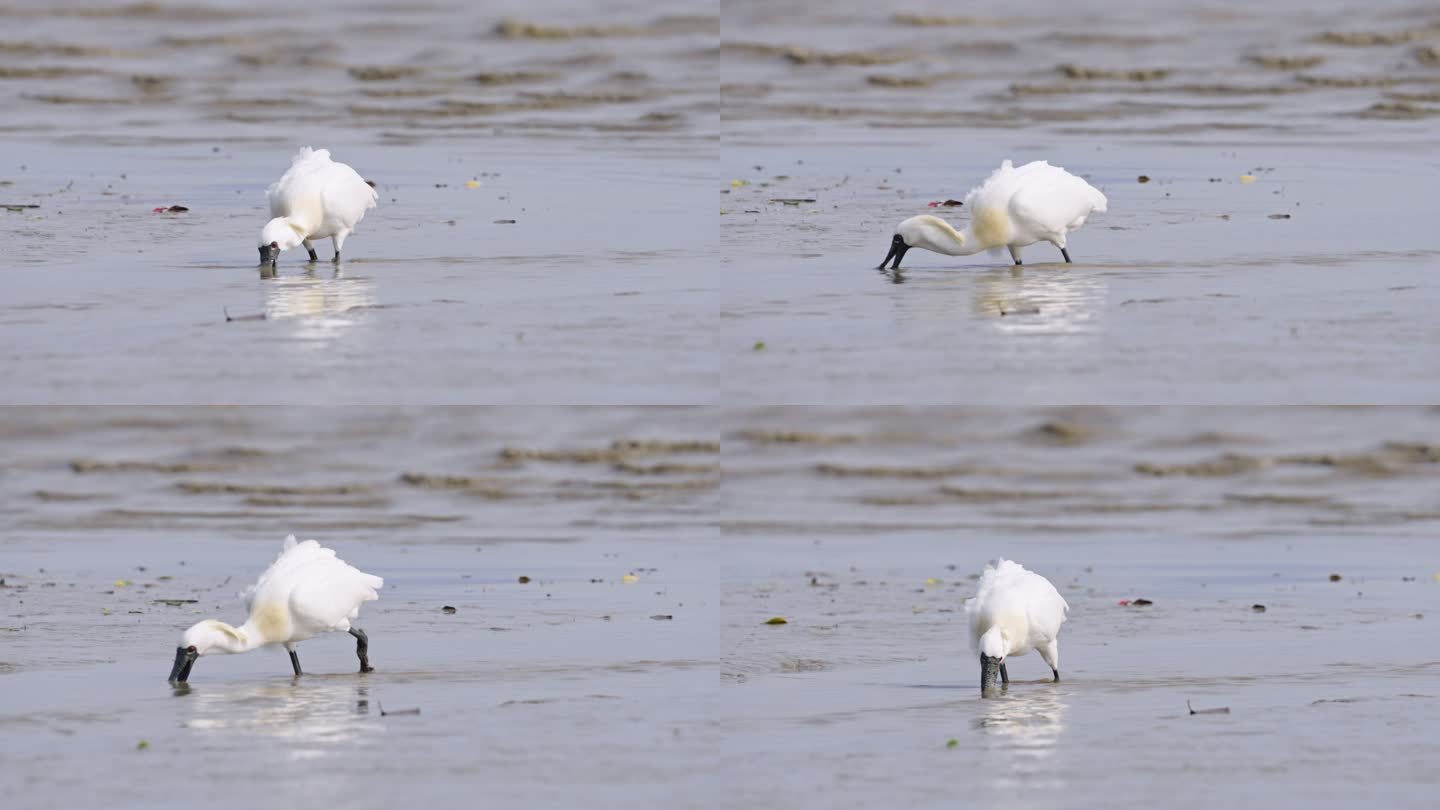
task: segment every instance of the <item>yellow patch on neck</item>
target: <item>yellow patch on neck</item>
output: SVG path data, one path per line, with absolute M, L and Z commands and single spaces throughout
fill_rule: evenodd
M 1011 237 L 1011 226 L 1007 213 L 999 208 L 984 208 L 976 211 L 971 224 L 971 230 L 982 247 L 987 248 L 1007 245 Z
M 262 638 L 269 642 L 282 641 L 288 638 L 290 634 L 290 627 L 284 606 L 273 602 L 256 605 L 250 616 L 250 623 L 254 625 Z
M 963 245 L 965 241 L 964 237 L 948 222 L 938 217 L 927 215 L 923 215 L 925 220 L 930 224 L 938 228 L 956 240 L 957 243 Z
M 237 643 L 243 641 L 237 630 L 231 626 L 222 622 L 216 621 L 213 626 Z

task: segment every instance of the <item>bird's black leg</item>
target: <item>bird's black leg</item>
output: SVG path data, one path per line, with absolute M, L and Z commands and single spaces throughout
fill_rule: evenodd
M 309 261 L 314 262 L 318 261 L 318 255 L 310 241 L 307 240 L 302 243 L 309 255 Z
M 1021 259 L 1020 249 L 1013 245 L 1008 246 L 1010 254 L 1016 266 L 1021 266 L 1023 263 Z
M 301 668 L 298 658 L 298 653 L 294 650 L 290 650 L 289 654 L 294 672 L 294 675 L 298 677 L 303 674 Z
M 1057 669 L 1051 668 L 1054 676 L 1054 682 L 1060 682 L 1060 677 Z
M 1000 672 L 1002 680 L 1002 684 L 1008 685 L 1009 681 L 1008 672 L 1005 664 L 1003 662 L 1000 666 Z
M 1062 247 L 1060 249 L 1066 263 L 1072 263 L 1072 260 L 1066 248 Z
M 356 649 L 360 664 L 360 672 L 365 673 L 373 671 L 368 660 L 368 638 L 365 632 L 361 629 L 353 626 L 348 632 L 357 639 L 357 645 Z

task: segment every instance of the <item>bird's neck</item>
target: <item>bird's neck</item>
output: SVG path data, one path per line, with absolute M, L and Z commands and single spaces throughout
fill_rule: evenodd
M 971 227 L 967 226 L 964 231 L 959 232 L 959 239 L 947 233 L 941 232 L 934 237 L 932 249 L 936 252 L 947 255 L 958 256 L 972 255 L 984 249 L 975 237 Z
M 1000 624 L 996 622 L 980 637 L 978 645 L 982 653 L 992 653 L 997 652 L 1002 657 L 1009 654 L 1010 645 Z
M 319 226 L 320 218 L 316 216 L 308 215 L 308 211 L 302 210 L 294 211 L 283 218 L 287 225 L 303 240 Z
M 248 621 L 243 625 L 237 628 L 221 622 L 216 622 L 223 634 L 223 639 L 216 646 L 228 653 L 242 653 L 256 648 L 264 644 L 263 635 Z

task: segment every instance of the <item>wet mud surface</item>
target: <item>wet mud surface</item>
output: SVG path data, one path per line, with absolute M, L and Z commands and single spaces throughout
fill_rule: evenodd
M 480 781 L 496 797 L 553 808 L 575 801 L 579 785 L 591 801 L 610 806 L 636 801 L 703 807 L 701 785 L 714 762 L 717 601 L 713 562 L 717 445 L 704 422 L 685 412 L 589 412 L 578 409 L 331 410 L 11 409 L 0 431 L 5 456 L 0 565 L 0 748 L 0 790 L 15 807 L 68 807 L 101 796 L 119 806 L 154 804 L 179 794 L 211 806 L 249 807 L 278 795 L 366 805 L 423 799 L 445 803 Z M 198 660 L 187 688 L 173 689 L 164 681 L 178 634 L 200 618 L 243 619 L 242 591 L 272 560 L 291 531 L 334 547 L 341 558 L 387 580 L 380 599 L 360 612 L 375 672 L 358 675 L 353 640 L 342 634 L 316 637 L 298 645 L 306 675 L 296 680 L 280 647 Z
M 937 2 L 884 10 L 859 3 L 832 4 L 822 13 L 765 3 L 728 3 L 721 55 L 724 149 L 715 200 L 720 212 L 723 400 L 745 404 L 1028 403 L 1426 403 L 1435 397 L 1432 318 L 1437 254 L 1424 221 L 1436 127 L 1431 108 L 1440 76 L 1431 57 L 1440 28 L 1434 9 L 1406 2 L 1380 4 L 1361 20 L 1344 4 L 1086 6 L 1029 1 L 974 15 Z M 977 185 L 1004 160 L 1048 160 L 1084 177 L 1109 197 L 1109 208 L 1070 236 L 1071 265 L 1048 244 L 1028 247 L 1022 269 L 1003 255 L 948 256 L 912 250 L 901 273 L 875 272 L 898 222 L 918 214 L 938 214 L 962 229 L 971 215 L 961 207 L 935 207 Z
M 1024 801 L 1070 806 L 1114 801 L 1196 808 L 1261 797 L 1331 806 L 1377 797 L 1394 806 L 1425 807 L 1434 785 L 1428 717 L 1440 655 L 1429 628 L 1440 602 L 1440 567 L 1433 553 L 1436 413 L 1432 410 L 1166 409 L 765 408 L 734 411 L 727 420 L 723 528 L 721 665 L 722 769 L 738 780 L 738 804 L 812 807 L 923 806 Z M 1061 683 L 1035 654 L 1011 659 L 1009 691 L 981 700 L 978 664 L 968 647 L 963 606 L 987 560 L 1003 554 L 1051 578 L 1072 608 L 1061 637 Z
M 714 221 L 698 214 L 714 177 L 718 15 L 693 3 L 608 5 L 603 11 L 565 4 L 294 5 L 225 3 L 197 5 L 24 3 L 0 8 L 0 101 L 8 111 L 0 133 L 0 238 L 12 246 L 0 282 L 0 324 L 7 403 L 324 403 L 328 402 L 690 404 L 713 400 L 717 373 L 712 361 Z M 380 197 L 333 266 L 329 241 L 317 244 L 322 260 L 307 265 L 302 249 L 285 253 L 275 274 L 254 266 L 256 237 L 268 216 L 264 193 L 304 145 L 327 149 L 375 184 Z

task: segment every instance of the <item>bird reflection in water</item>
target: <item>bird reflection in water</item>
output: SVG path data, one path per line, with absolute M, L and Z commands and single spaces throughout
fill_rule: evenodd
M 303 277 L 313 279 L 328 277 L 338 279 L 344 277 L 344 263 L 339 261 L 322 263 L 310 262 L 303 265 Z M 277 265 L 263 262 L 257 266 L 260 279 L 267 280 L 285 278 Z M 327 272 L 323 273 L 317 272 L 317 268 L 324 268 Z
M 1106 284 L 1103 279 L 1087 273 L 1078 273 L 1065 269 L 1014 267 L 987 272 L 975 277 L 970 308 L 976 316 L 990 321 L 1001 331 L 1013 333 L 1065 334 L 1074 335 L 1099 333 L 1106 300 Z
M 1063 781 L 1053 761 L 1066 728 L 1067 703 L 1059 685 L 1037 684 L 1037 688 L 1023 692 L 1012 691 L 1000 698 L 979 701 L 981 714 L 972 721 L 972 726 L 984 739 L 985 757 L 996 759 L 996 766 L 983 769 L 992 775 L 992 789 L 1007 790 L 1022 786 L 1063 787 Z
M 910 284 L 910 294 L 894 297 L 906 320 L 952 324 L 968 310 L 972 321 L 979 321 L 1003 334 L 1049 335 L 1070 338 L 1098 337 L 1102 332 L 1108 291 L 1106 279 L 1083 270 L 1078 271 L 1061 265 L 1052 267 L 1042 265 L 993 269 L 977 272 L 969 270 L 933 272 L 880 271 L 893 284 Z
M 893 284 L 904 284 L 906 280 L 903 269 L 887 269 L 883 268 L 876 268 L 880 274 L 885 277 Z
M 342 754 L 340 745 L 368 739 L 383 728 L 378 711 L 372 711 L 368 684 L 356 683 L 353 677 L 334 677 L 308 675 L 302 679 L 291 679 L 251 685 L 206 685 L 192 687 L 178 683 L 173 694 L 187 699 L 183 721 L 186 727 L 203 733 L 214 732 L 290 741 L 298 745 L 291 753 L 299 759 Z
M 266 276 L 265 267 L 261 267 L 261 276 L 270 282 L 263 286 L 265 315 L 268 320 L 294 318 L 301 319 L 297 337 L 320 340 L 335 338 L 359 321 L 348 312 L 377 306 L 376 289 L 372 279 L 360 277 L 345 277 L 343 264 L 307 264 L 304 274 L 296 276 L 274 275 Z

